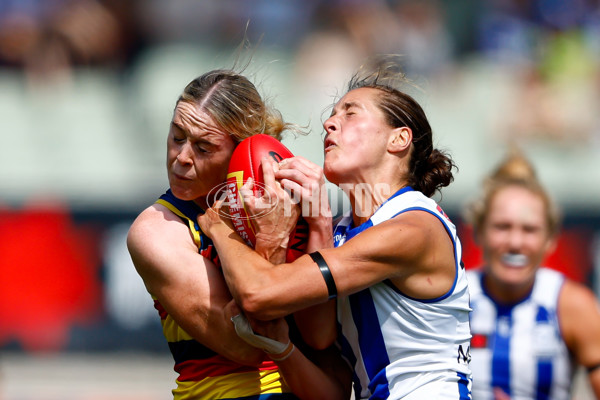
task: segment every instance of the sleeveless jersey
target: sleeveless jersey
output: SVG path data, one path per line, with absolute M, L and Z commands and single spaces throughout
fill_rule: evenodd
M 396 193 L 383 204 L 379 208 L 368 221 L 357 227 L 351 227 L 352 215 L 348 212 L 337 225 L 334 231 L 334 241 L 336 248 L 349 240 L 360 241 L 360 232 L 405 212 L 417 210 L 428 212 L 439 219 L 453 242 L 456 274 L 452 288 L 441 297 L 429 300 L 414 299 L 402 293 L 389 281 L 383 281 L 357 293 L 338 299 L 338 320 L 342 330 L 341 345 L 345 356 L 354 367 L 354 390 L 356 399 L 470 399 L 471 374 L 469 367 L 469 342 L 470 338 L 469 319 L 469 293 L 464 269 L 461 265 L 461 245 L 454 226 L 436 203 L 419 192 L 407 187 Z
M 560 290 L 564 281 L 564 276 L 559 272 L 541 267 L 536 273 L 534 286 L 529 296 L 517 304 L 507 305 L 499 304 L 489 297 L 482 285 L 482 272 L 474 270 L 467 271 L 471 292 L 471 305 L 473 309 L 471 316 L 472 342 L 473 395 L 476 400 L 494 399 L 492 389 L 498 387 L 508 394 L 512 400 L 538 399 L 570 400 L 571 383 L 575 369 L 567 348 L 562 338 L 557 317 L 557 307 Z
M 284 384 L 277 367 L 273 361 L 264 361 L 260 367 L 251 367 L 238 364 L 216 353 L 195 340 L 177 324 L 161 305 L 159 301 L 153 297 L 155 306 L 159 313 L 164 334 L 175 361 L 175 370 L 179 375 L 176 381 L 178 387 L 173 390 L 174 400 L 195 399 L 229 399 L 268 400 L 297 399 L 289 390 Z M 176 198 L 169 189 L 157 201 L 181 218 L 189 227 L 200 254 L 220 266 L 218 256 L 211 240 L 202 233 L 196 219 L 198 215 L 204 212 L 194 201 L 184 201 Z

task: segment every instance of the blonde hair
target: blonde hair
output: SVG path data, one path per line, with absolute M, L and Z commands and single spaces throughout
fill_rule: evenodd
M 518 148 L 512 147 L 507 156 L 490 176 L 484 181 L 482 193 L 478 199 L 470 204 L 466 207 L 464 216 L 466 221 L 472 225 L 475 233 L 481 232 L 492 201 L 495 195 L 506 187 L 515 186 L 523 188 L 540 197 L 545 205 L 547 227 L 550 235 L 553 236 L 559 232 L 561 220 L 559 211 L 555 204 L 539 181 L 533 165 L 529 162 Z
M 218 126 L 228 133 L 238 142 L 255 134 L 266 134 L 280 140 L 283 131 L 295 125 L 285 123 L 280 112 L 266 103 L 261 96 L 253 83 L 246 77 L 232 70 L 214 70 L 204 74 L 190 82 L 184 89 L 177 102 L 184 101 L 199 105 L 202 110 L 210 115 Z

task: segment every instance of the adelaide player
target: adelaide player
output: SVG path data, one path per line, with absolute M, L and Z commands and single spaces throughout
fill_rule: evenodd
M 174 399 L 296 399 L 281 377 L 277 366 L 265 356 L 264 352 L 249 345 L 236 334 L 230 318 L 237 312 L 219 266 L 219 257 L 211 242 L 198 227 L 195 218 L 211 205 L 208 193 L 225 182 L 230 158 L 238 143 L 246 137 L 261 133 L 278 138 L 288 126 L 277 111 L 267 106 L 253 84 L 245 77 L 233 71 L 215 70 L 202 75 L 188 84 L 176 103 L 167 139 L 167 167 L 169 190 L 136 218 L 129 231 L 127 243 L 133 262 L 147 289 L 152 296 L 161 319 L 164 334 L 175 361 L 175 369 L 178 374 L 177 386 L 173 391 Z
M 469 296 L 466 276 L 461 264 L 461 246 L 454 226 L 430 197 L 452 181 L 453 162 L 449 156 L 433 147 L 432 130 L 422 109 L 414 99 L 400 89 L 406 81 L 394 60 L 387 60 L 361 70 L 351 79 L 347 93 L 336 104 L 330 117 L 324 124 L 326 135 L 324 143 L 325 158 L 322 174 L 319 167 L 299 157 L 284 160 L 276 166 L 271 163 L 275 176 L 284 188 L 301 195 L 301 199 L 309 202 L 316 198 L 310 191 L 322 183 L 323 176 L 346 191 L 353 209 L 335 227 L 334 236 L 335 248 L 323 248 L 300 257 L 293 262 L 275 266 L 248 247 L 214 207 L 198 219 L 204 232 L 211 237 L 219 252 L 226 281 L 236 301 L 251 318 L 271 320 L 307 307 L 323 306 L 330 314 L 319 314 L 320 329 L 315 330 L 314 345 L 326 347 L 336 340 L 336 300 L 341 333 L 338 339 L 344 353 L 354 370 L 354 389 L 356 399 L 470 399 L 471 378 L 469 366 Z M 294 363 L 294 351 L 281 363 Z M 329 216 L 317 217 L 327 224 Z M 278 335 L 262 332 L 276 339 Z M 307 380 L 306 385 L 318 385 Z

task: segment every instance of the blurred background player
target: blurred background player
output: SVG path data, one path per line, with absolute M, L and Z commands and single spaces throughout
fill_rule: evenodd
M 553 249 L 559 228 L 559 215 L 550 197 L 537 178 L 534 168 L 519 150 L 514 149 L 484 183 L 480 199 L 468 206 L 467 219 L 472 223 L 476 240 L 482 249 L 485 263 L 481 269 L 468 271 L 472 309 L 471 320 L 472 340 L 471 345 L 473 380 L 473 398 L 477 400 L 496 399 L 570 399 L 576 364 L 585 367 L 596 398 L 600 398 L 600 309 L 593 292 L 583 285 L 567 279 L 561 273 L 541 266 L 544 259 Z

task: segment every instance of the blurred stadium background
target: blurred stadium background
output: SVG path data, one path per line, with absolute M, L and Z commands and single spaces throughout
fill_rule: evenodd
M 454 182 L 439 201 L 461 229 L 467 267 L 478 265 L 480 256 L 461 217 L 462 206 L 475 195 L 483 176 L 504 156 L 510 143 L 520 146 L 537 166 L 541 178 L 564 211 L 564 229 L 557 250 L 546 263 L 600 292 L 600 59 L 600 2 L 593 0 L 212 0 L 0 0 L 0 305 L 0 400 L 109 399 L 169 399 L 175 376 L 157 316 L 125 249 L 125 234 L 134 217 L 166 189 L 165 139 L 174 103 L 185 84 L 208 69 L 233 66 L 235 50 L 246 34 L 254 48 L 248 72 L 289 121 L 312 128 L 308 136 L 283 140 L 295 153 L 322 162 L 322 117 L 354 69 L 369 55 L 380 53 L 403 54 L 408 77 L 415 81 L 414 94 L 425 108 L 433 127 L 437 146 L 449 150 L 460 168 Z M 334 210 L 340 213 L 347 203 L 332 189 Z M 576 398 L 590 398 L 583 383 Z

